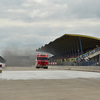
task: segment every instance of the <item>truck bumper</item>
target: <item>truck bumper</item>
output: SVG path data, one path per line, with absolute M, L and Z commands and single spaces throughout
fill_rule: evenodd
M 36 68 L 48 68 L 48 66 L 46 65 L 37 65 Z

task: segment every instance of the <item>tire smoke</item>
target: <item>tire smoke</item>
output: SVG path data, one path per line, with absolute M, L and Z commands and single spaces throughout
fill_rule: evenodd
M 35 61 L 37 53 L 34 49 L 29 49 L 31 48 L 23 49 L 13 48 L 11 49 L 7 49 L 2 51 L 2 55 L 3 57 L 6 61 L 6 66 L 34 66 L 35 65 Z

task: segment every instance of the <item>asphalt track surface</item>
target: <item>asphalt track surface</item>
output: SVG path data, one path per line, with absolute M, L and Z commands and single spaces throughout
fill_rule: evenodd
M 38 69 L 40 70 L 34 69 L 33 68 L 31 72 L 28 68 L 19 68 L 15 67 L 17 68 L 8 68 L 4 69 L 2 73 L 0 75 L 0 100 L 100 100 L 100 73 L 93 72 L 77 71 L 66 70 L 50 69 Z M 23 70 L 24 69 L 26 70 Z M 10 71 L 7 71 L 8 70 Z M 19 71 L 20 70 L 22 71 Z

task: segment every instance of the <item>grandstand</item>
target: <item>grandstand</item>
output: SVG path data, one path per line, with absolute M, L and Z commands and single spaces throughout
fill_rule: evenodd
M 56 39 L 48 44 L 47 44 L 36 50 L 37 51 L 41 52 L 45 52 L 53 54 L 54 56 L 53 55 L 50 59 L 50 61 L 57 61 L 58 63 L 65 62 L 79 62 L 83 59 L 86 59 L 87 56 L 90 60 L 91 58 L 91 61 L 100 62 L 100 39 L 98 38 L 85 35 L 71 34 L 66 34 Z

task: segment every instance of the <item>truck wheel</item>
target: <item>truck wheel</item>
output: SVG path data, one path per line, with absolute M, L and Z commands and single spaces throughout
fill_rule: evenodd
M 43 68 L 46 69 L 46 67 Z
M 48 69 L 48 67 L 44 67 L 44 69 Z

